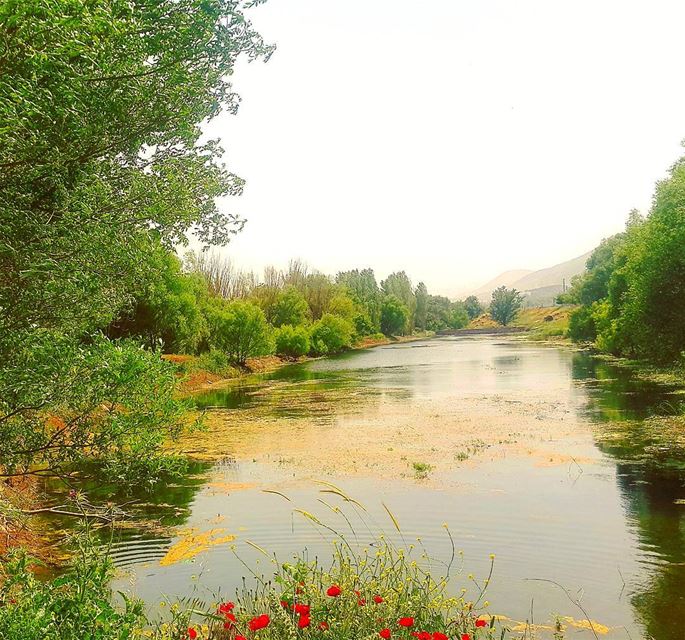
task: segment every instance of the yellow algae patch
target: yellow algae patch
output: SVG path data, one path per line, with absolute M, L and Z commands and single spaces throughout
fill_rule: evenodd
M 213 482 L 209 482 L 206 486 L 216 491 L 225 492 L 229 493 L 235 491 L 250 489 L 256 486 L 254 483 L 243 483 L 233 482 L 235 483 L 220 481 Z
M 160 561 L 160 566 L 167 566 L 172 565 L 178 562 L 190 559 L 205 551 L 211 547 L 233 541 L 237 537 L 234 535 L 222 535 L 226 530 L 222 528 L 200 532 L 196 529 L 191 529 L 180 532 L 181 539 L 170 547 L 165 555 Z
M 610 632 L 610 628 L 596 621 L 587 619 L 577 620 L 571 617 L 564 617 L 560 619 L 567 625 L 580 629 L 589 630 L 593 630 L 598 634 L 606 635 Z
M 509 629 L 513 632 L 524 632 L 528 631 L 532 632 L 541 631 L 555 631 L 555 628 L 553 626 L 538 624 L 519 623 Z

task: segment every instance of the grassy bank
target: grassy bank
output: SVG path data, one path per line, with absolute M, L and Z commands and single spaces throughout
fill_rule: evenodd
M 289 364 L 306 362 L 311 360 L 320 359 L 307 356 L 296 358 L 286 358 L 274 355 L 251 358 L 247 360 L 245 366 L 237 366 L 230 363 L 224 358 L 218 357 L 214 354 L 205 354 L 198 356 L 175 354 L 168 354 L 161 357 L 177 365 L 182 378 L 180 382 L 180 388 L 183 393 L 193 393 L 207 389 L 218 383 L 222 383 L 248 375 L 270 372 Z M 382 334 L 376 334 L 362 338 L 352 346 L 351 351 L 393 344 L 412 342 L 433 337 L 435 333 L 426 331 L 406 336 L 393 336 L 389 337 Z
M 568 342 L 566 335 L 570 316 L 575 307 L 571 306 L 554 306 L 550 307 L 541 307 L 522 309 L 508 326 L 525 330 L 525 338 L 539 341 Z M 467 325 L 466 330 L 479 329 L 490 329 L 495 330 L 502 327 L 489 314 L 485 313 L 475 318 Z

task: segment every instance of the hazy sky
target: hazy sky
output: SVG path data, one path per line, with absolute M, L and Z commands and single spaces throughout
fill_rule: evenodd
M 279 47 L 269 63 L 241 64 L 233 79 L 243 100 L 238 116 L 223 116 L 212 122 L 208 133 L 222 137 L 228 166 L 248 181 L 244 196 L 225 205 L 249 220 L 244 230 L 225 251 L 239 266 L 260 269 L 266 264 L 285 266 L 289 258 L 299 257 L 326 273 L 371 265 L 379 279 L 395 269 L 405 269 L 416 283 L 423 279 L 431 292 L 453 295 L 511 268 L 543 268 L 591 250 L 601 238 L 621 230 L 630 208 L 648 209 L 654 184 L 681 153 L 680 141 L 685 135 L 685 85 L 682 74 L 685 1 L 425 0 L 272 0 L 250 12 L 253 22 L 266 39 Z

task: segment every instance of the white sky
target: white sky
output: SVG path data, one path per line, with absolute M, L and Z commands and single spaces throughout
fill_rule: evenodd
M 685 2 L 649 0 L 501 0 L 272 0 L 249 13 L 257 29 L 279 48 L 268 64 L 240 65 L 233 84 L 243 100 L 238 116 L 222 116 L 209 125 L 208 134 L 221 137 L 229 168 L 248 180 L 245 195 L 225 205 L 249 220 L 243 232 L 224 250 L 241 267 L 285 266 L 289 258 L 299 257 L 327 274 L 350 268 L 372 266 L 379 280 L 395 269 L 405 269 L 415 283 L 423 279 L 432 293 L 455 295 L 510 268 L 544 268 L 591 250 L 602 237 L 621 231 L 630 208 L 648 209 L 654 184 L 681 153 L 680 141 L 685 135 L 685 84 L 682 73 Z

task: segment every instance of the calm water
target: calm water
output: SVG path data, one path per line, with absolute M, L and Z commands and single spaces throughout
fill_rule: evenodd
M 369 529 L 391 531 L 381 500 L 393 510 L 408 541 L 419 537 L 434 558 L 449 558 L 449 544 L 441 525 L 447 522 L 464 556 L 464 573 L 454 578 L 455 589 L 468 585 L 467 573 L 486 577 L 490 552 L 497 555 L 494 577 L 488 592 L 493 611 L 518 621 L 546 622 L 554 614 L 583 618 L 559 587 L 541 580 L 556 581 L 581 601 L 591 618 L 610 628 L 609 637 L 685 639 L 685 503 L 685 459 L 678 438 L 662 424 L 644 418 L 678 413 L 681 400 L 679 391 L 636 381 L 628 371 L 568 350 L 489 338 L 447 338 L 425 342 L 382 347 L 286 368 L 199 396 L 197 401 L 215 422 L 214 432 L 197 439 L 200 455 L 213 442 L 223 456 L 218 463 L 198 463 L 186 481 L 145 496 L 147 513 L 167 524 L 204 531 L 215 528 L 234 536 L 238 556 L 258 572 L 270 573 L 268 561 L 244 541 L 251 541 L 284 559 L 301 550 L 324 557 L 329 553 L 330 538 L 292 510 L 305 508 L 342 531 L 347 525 L 318 500 L 335 501 L 315 480 L 333 482 L 367 506 Z M 129 533 L 114 545 L 117 564 L 130 570 L 115 587 L 129 589 L 154 604 L 162 595 L 186 595 L 205 588 L 233 592 L 246 572 L 227 544 L 214 546 L 190 560 L 164 566 L 159 562 L 180 537 L 174 531 L 166 535 Z M 426 480 L 415 479 L 409 464 L 419 455 L 435 467 Z M 353 510 L 347 509 L 362 543 L 372 536 Z M 281 491 L 292 500 L 287 500 L 264 489 Z M 589 637 L 580 630 L 569 637 Z

